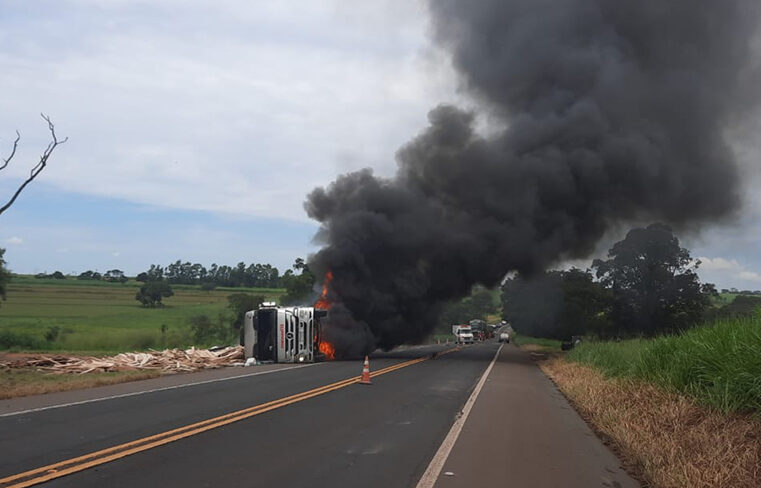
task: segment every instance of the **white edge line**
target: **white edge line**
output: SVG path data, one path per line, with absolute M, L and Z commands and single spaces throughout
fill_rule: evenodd
M 504 344 L 501 344 L 491 362 L 481 377 L 474 390 L 463 407 L 460 415 L 455 421 L 450 430 L 419 481 L 416 488 L 432 488 L 436 482 L 447 459 L 459 436 L 473 406 Z
M 324 363 L 310 363 L 286 368 L 269 370 L 229 377 L 171 386 L 110 396 L 97 398 L 62 404 L 53 405 L 14 412 L 0 414 L 0 418 L 20 415 L 54 409 L 80 405 L 85 404 L 146 394 L 201 385 L 210 383 L 226 381 L 290 370 L 312 366 Z

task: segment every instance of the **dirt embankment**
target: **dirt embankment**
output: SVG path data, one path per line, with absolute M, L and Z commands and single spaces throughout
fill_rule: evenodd
M 660 488 L 748 488 L 761 486 L 761 421 L 748 416 L 722 414 L 696 404 L 693 400 L 640 381 L 607 378 L 595 369 L 556 357 L 548 356 L 545 361 L 539 358 L 540 366 L 572 403 L 580 414 L 617 453 L 635 474 L 649 486 Z

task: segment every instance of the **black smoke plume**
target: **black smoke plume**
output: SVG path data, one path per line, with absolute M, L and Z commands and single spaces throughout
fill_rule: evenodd
M 375 177 L 369 169 L 341 176 L 326 188 L 315 188 L 305 204 L 309 216 L 322 224 L 316 239 L 325 246 L 310 260 L 312 269 L 335 274 L 329 297 L 338 304 L 329 335 L 343 354 L 360 354 L 375 347 L 386 348 L 422 340 L 435 326 L 442 303 L 467 294 L 475 282 L 493 286 L 510 270 L 532 273 L 562 259 L 586 257 L 611 226 L 633 221 L 656 220 L 682 227 L 713 221 L 734 213 L 740 204 L 738 168 L 724 133 L 756 104 L 752 42 L 759 16 L 758 0 L 481 0 L 477 1 L 431 0 L 429 5 L 435 42 L 449 51 L 464 88 L 500 127 L 484 137 L 474 130 L 475 114 L 452 106 L 438 106 L 429 113 L 430 127 L 398 151 L 398 173 L 392 180 Z

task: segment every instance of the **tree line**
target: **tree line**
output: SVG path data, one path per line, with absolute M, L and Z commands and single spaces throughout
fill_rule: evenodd
M 240 262 L 235 266 L 211 264 L 208 268 L 198 263 L 184 262 L 179 260 L 164 267 L 153 263 L 149 269 L 137 275 L 136 280 L 142 282 L 160 281 L 165 280 L 171 284 L 185 284 L 190 285 L 207 283 L 225 287 L 244 287 L 273 288 L 280 287 L 282 278 L 278 269 L 270 264 L 250 263 Z
M 700 282 L 697 273 L 701 261 L 692 259 L 688 250 L 680 246 L 679 241 L 667 225 L 653 224 L 645 228 L 632 229 L 623 240 L 613 245 L 605 259 L 594 259 L 591 269 L 583 270 L 550 271 L 529 276 L 517 275 L 505 281 L 502 287 L 503 315 L 517 331 L 525 335 L 566 340 L 573 335 L 592 335 L 604 339 L 653 336 L 680 332 L 724 313 L 732 313 L 729 306 L 723 312 L 712 305 L 718 294 L 713 284 Z

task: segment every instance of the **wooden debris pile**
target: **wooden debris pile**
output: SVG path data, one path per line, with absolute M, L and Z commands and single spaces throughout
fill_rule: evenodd
M 122 353 L 108 357 L 84 357 L 40 354 L 33 355 L 8 362 L 0 363 L 0 367 L 11 368 L 33 368 L 39 371 L 61 374 L 67 373 L 84 374 L 92 372 L 104 372 L 138 370 L 156 370 L 170 372 L 189 372 L 204 369 L 212 369 L 228 366 L 243 365 L 244 354 L 242 346 L 234 346 L 215 350 L 207 350 L 191 348 L 186 350 L 174 349 L 136 353 Z

